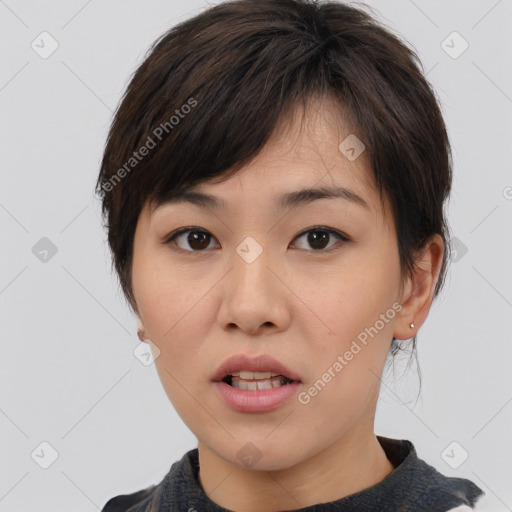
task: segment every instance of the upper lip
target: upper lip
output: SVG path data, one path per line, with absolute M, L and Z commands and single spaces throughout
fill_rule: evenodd
M 270 355 L 264 354 L 256 356 L 251 356 L 244 354 L 236 354 L 225 360 L 217 369 L 212 378 L 213 381 L 221 381 L 227 376 L 242 370 L 257 372 L 270 372 L 282 375 L 292 380 L 301 381 L 300 376 L 294 372 L 290 370 L 284 365 Z

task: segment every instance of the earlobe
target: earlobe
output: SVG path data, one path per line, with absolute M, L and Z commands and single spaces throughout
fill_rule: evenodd
M 143 342 L 147 339 L 146 336 L 144 327 L 142 322 L 139 316 L 137 314 L 136 318 L 137 322 L 137 334 L 141 342 Z

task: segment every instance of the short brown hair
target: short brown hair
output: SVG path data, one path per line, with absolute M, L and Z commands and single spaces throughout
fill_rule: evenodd
M 143 62 L 134 74 L 118 107 L 108 136 L 96 188 L 100 196 L 114 265 L 129 305 L 135 310 L 131 284 L 131 266 L 134 234 L 139 215 L 145 203 L 158 206 L 176 193 L 200 182 L 223 175 L 225 180 L 255 157 L 273 133 L 278 123 L 296 107 L 314 96 L 335 95 L 343 106 L 344 112 L 364 143 L 371 173 L 381 198 L 386 194 L 390 201 L 396 225 L 402 275 L 410 274 L 414 267 L 415 256 L 435 233 L 445 241 L 442 266 L 434 294 L 438 294 L 444 281 L 450 249 L 443 205 L 450 192 L 452 177 L 452 160 L 449 140 L 436 95 L 423 74 L 421 61 L 413 50 L 361 8 L 334 1 L 296 0 L 230 0 L 217 5 L 173 27 L 153 44 Z

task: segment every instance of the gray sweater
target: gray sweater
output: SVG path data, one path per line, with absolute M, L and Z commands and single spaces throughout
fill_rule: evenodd
M 419 458 L 411 441 L 393 439 L 376 436 L 395 469 L 380 482 L 370 487 L 335 501 L 313 505 L 294 510 L 305 512 L 335 511 L 346 512 L 446 512 L 458 506 L 457 511 L 472 510 L 477 500 L 485 493 L 470 480 L 445 476 Z M 160 483 L 131 494 L 116 496 L 108 501 L 101 512 L 233 512 L 214 503 L 203 490 L 198 479 L 199 464 L 198 459 L 198 448 L 187 452 L 179 461 L 175 462 Z

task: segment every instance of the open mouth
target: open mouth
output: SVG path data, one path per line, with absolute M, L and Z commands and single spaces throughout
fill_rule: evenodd
M 283 375 L 275 374 L 268 372 L 249 372 L 241 371 L 227 376 L 221 380 L 230 386 L 238 389 L 251 391 L 264 390 L 268 390 L 281 387 L 290 384 L 294 381 Z

